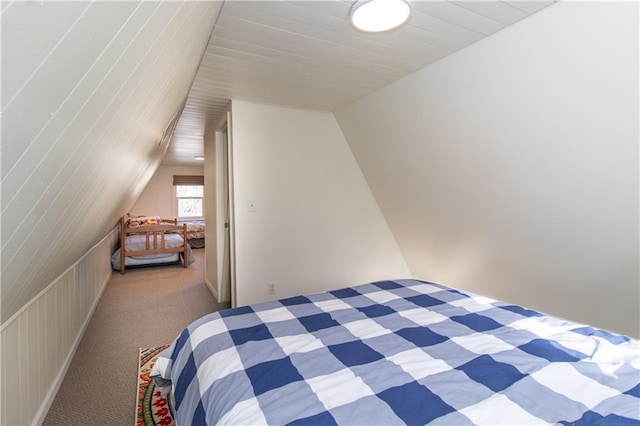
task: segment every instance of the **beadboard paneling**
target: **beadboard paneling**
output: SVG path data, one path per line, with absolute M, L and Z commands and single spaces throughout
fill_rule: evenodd
M 3 402 L 2 425 L 15 425 L 38 424 L 42 422 L 62 380 L 79 342 L 111 274 L 110 256 L 118 237 L 117 227 L 112 232 L 8 321 L 1 328 L 2 350 L 1 373 Z

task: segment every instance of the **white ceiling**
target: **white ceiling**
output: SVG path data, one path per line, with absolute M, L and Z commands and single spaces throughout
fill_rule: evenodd
M 203 154 L 203 138 L 206 121 L 214 125 L 220 120 L 230 99 L 234 99 L 306 109 L 331 111 L 365 96 L 460 49 L 504 28 L 551 4 L 552 0 L 540 1 L 413 1 L 410 21 L 400 29 L 382 34 L 366 34 L 353 29 L 348 20 L 352 1 L 228 1 L 222 6 L 203 59 L 189 93 L 185 107 L 164 160 L 165 165 L 202 165 L 193 156 Z

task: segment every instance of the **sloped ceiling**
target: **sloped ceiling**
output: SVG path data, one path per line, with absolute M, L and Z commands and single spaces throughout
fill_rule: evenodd
M 413 14 L 408 24 L 394 31 L 382 34 L 367 34 L 356 31 L 348 21 L 352 1 L 228 1 L 224 3 L 177 129 L 164 163 L 173 165 L 186 164 L 198 165 L 193 156 L 203 154 L 202 142 L 206 122 L 215 123 L 219 120 L 231 98 L 254 102 L 307 109 L 332 111 L 369 94 L 462 48 L 502 29 L 549 5 L 552 1 L 516 1 L 412 1 Z
M 3 323 L 54 280 L 111 230 L 120 216 L 131 207 L 162 160 L 168 144 L 159 145 L 164 129 L 184 102 L 221 6 L 219 2 L 23 2 L 2 2 L 2 219 L 1 319 Z
M 100 1 L 38 2 L 1 2 L 2 34 L 2 99 L 1 220 L 2 232 L 1 319 L 3 323 L 59 276 L 111 230 L 121 215 L 129 210 L 163 159 L 166 164 L 195 164 L 193 156 L 201 153 L 205 125 L 217 122 L 231 98 L 255 102 L 319 110 L 333 110 L 385 86 L 548 5 L 550 1 L 533 2 L 507 1 L 481 2 L 413 1 L 413 19 L 401 29 L 387 34 L 367 35 L 354 31 L 347 21 L 352 1 L 300 1 L 104 2 Z M 187 100 L 170 147 L 159 143 L 165 128 Z

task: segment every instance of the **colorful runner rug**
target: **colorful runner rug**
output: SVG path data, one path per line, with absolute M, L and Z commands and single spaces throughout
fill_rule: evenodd
M 154 382 L 148 378 L 154 363 L 162 351 L 170 345 L 165 345 L 157 347 L 140 349 L 138 377 L 138 394 L 137 403 L 136 426 L 175 426 L 167 401 L 156 388 Z

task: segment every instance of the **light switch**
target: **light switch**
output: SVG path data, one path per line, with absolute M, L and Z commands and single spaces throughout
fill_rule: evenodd
M 254 201 L 253 200 L 249 200 L 248 203 L 248 211 L 251 212 L 256 212 L 256 205 Z

